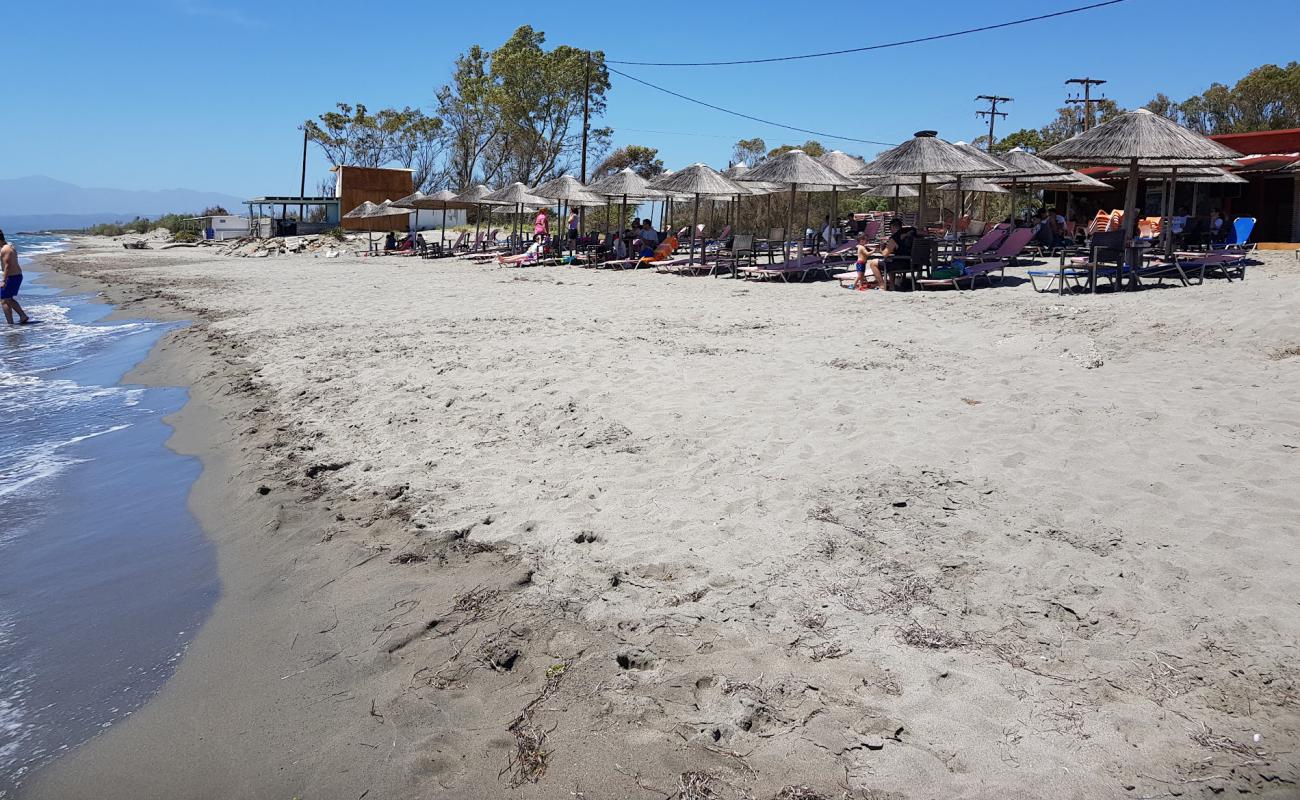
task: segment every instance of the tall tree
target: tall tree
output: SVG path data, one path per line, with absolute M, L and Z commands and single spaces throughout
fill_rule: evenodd
M 828 150 L 819 142 L 811 139 L 800 145 L 795 145 L 785 144 L 773 149 L 767 153 L 767 157 L 769 158 L 791 150 L 798 149 L 803 150 L 806 154 L 815 158 L 825 154 Z
M 441 120 L 409 107 L 401 109 L 387 108 L 372 114 L 365 105 L 338 103 L 337 110 L 320 115 L 317 121 L 308 120 L 304 125 L 308 139 L 316 143 L 333 166 L 379 167 L 395 163 L 414 170 L 417 188 L 426 188 L 437 171 L 441 148 Z
M 764 160 L 768 149 L 763 139 L 758 137 L 747 139 L 742 139 L 736 142 L 733 148 L 732 157 L 733 164 L 743 162 L 752 167 Z
M 584 98 L 591 118 L 599 117 L 605 110 L 609 79 L 601 54 L 561 45 L 549 51 L 544 49 L 545 35 L 525 24 L 494 52 L 475 46 L 457 60 L 452 82 L 438 91 L 439 106 L 448 153 L 449 182 L 462 187 L 478 180 L 489 182 L 520 181 L 530 185 L 575 169 L 581 147 Z M 611 131 L 607 128 L 592 128 L 589 132 L 589 160 L 599 157 L 607 147 Z
M 650 179 L 664 172 L 664 163 L 657 157 L 658 149 L 637 145 L 628 145 L 617 149 L 603 159 L 591 174 L 593 180 L 612 174 L 626 168 L 630 168 L 643 178 Z
M 502 118 L 492 101 L 493 78 L 490 73 L 490 52 L 475 44 L 456 60 L 451 83 L 444 86 L 437 93 L 439 116 L 444 121 L 443 136 L 447 147 L 446 182 L 457 189 L 464 189 L 477 182 L 493 182 L 500 167 L 500 162 L 484 163 L 485 154 L 502 133 Z
M 1146 105 L 1148 109 L 1162 113 L 1187 127 L 1207 135 L 1300 127 L 1300 62 L 1291 62 L 1284 67 L 1272 64 L 1263 65 L 1252 70 L 1231 87 L 1221 83 L 1214 83 L 1203 92 L 1176 104 L 1161 93 Z

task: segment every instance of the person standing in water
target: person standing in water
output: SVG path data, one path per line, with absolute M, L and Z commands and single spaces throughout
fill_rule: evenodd
M 31 320 L 19 303 L 17 297 L 23 278 L 16 250 L 12 244 L 8 243 L 2 230 L 0 233 L 0 281 L 0 305 L 8 324 L 14 324 L 14 313 L 18 313 L 18 324 L 28 324 Z

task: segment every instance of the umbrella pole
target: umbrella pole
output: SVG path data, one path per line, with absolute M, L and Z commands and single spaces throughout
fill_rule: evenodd
M 620 205 L 620 211 L 619 224 L 617 228 L 617 232 L 620 238 L 622 238 L 625 222 L 625 208 L 627 200 L 627 196 L 625 193 L 622 197 L 622 201 Z M 631 257 L 630 252 L 626 256 Z
M 444 200 L 442 211 L 441 238 L 443 248 L 445 252 L 446 228 L 446 216 L 447 206 Z M 417 221 L 418 219 L 418 210 L 417 212 Z
M 1193 192 L 1192 199 L 1191 214 L 1194 218 L 1197 214 L 1197 204 L 1199 183 L 1193 183 Z
M 1138 159 L 1133 157 L 1130 161 L 1128 181 L 1125 198 L 1125 205 L 1123 212 L 1124 232 L 1126 263 L 1133 252 L 1132 244 L 1136 223 L 1134 212 L 1136 206 L 1138 183 Z M 1123 266 L 1122 263 L 1117 280 L 1119 287 L 1123 289 Z M 1136 269 L 1136 265 L 1129 265 L 1132 269 Z
M 476 249 L 479 243 L 479 232 L 483 206 L 480 204 L 476 204 L 476 214 L 475 237 L 471 250 Z
M 891 206 L 891 211 L 895 216 L 898 213 L 899 199 L 901 189 L 899 184 L 895 184 L 895 194 Z
M 1162 221 L 1162 232 L 1165 237 L 1165 250 L 1167 259 L 1173 260 L 1172 217 L 1175 211 L 1174 206 L 1176 194 L 1177 165 L 1171 169 L 1171 175 L 1168 186 L 1168 201 L 1166 205 L 1166 213 Z
M 807 234 L 807 230 L 810 226 L 811 212 L 811 191 L 805 191 L 805 223 L 804 230 L 801 234 L 800 239 L 801 243 L 806 238 Z
M 918 206 L 918 224 L 917 226 L 923 237 L 926 233 L 925 220 L 927 208 L 927 177 L 923 172 L 920 177 L 919 201 Z
M 832 187 L 832 205 L 831 224 L 828 233 L 829 239 L 826 243 L 827 251 L 831 250 L 835 246 L 836 234 L 838 230 L 838 208 L 837 187 Z
M 784 260 L 787 264 L 790 261 L 788 244 L 792 230 L 797 191 L 797 184 L 792 183 L 790 197 L 787 214 L 787 224 L 783 238 L 783 252 Z
M 689 263 L 694 265 L 694 252 L 696 237 L 696 227 L 698 223 L 699 201 L 699 194 L 695 193 L 691 231 L 691 240 L 689 258 Z

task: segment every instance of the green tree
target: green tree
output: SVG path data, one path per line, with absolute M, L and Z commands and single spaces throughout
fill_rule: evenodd
M 821 143 L 815 140 L 807 140 L 803 145 L 796 145 L 784 144 L 768 152 L 767 157 L 772 157 L 791 150 L 798 149 L 803 150 L 806 154 L 815 158 L 825 154 L 827 150 Z
M 732 163 L 744 163 L 752 167 L 764 160 L 768 147 L 762 138 L 755 137 L 737 141 L 733 148 L 732 157 Z
M 1038 130 L 1030 129 L 1021 129 L 1001 138 L 993 147 L 994 152 L 1006 152 L 1014 148 L 1019 147 L 1030 152 L 1036 152 L 1044 148 L 1044 140 L 1042 135 Z M 987 142 L 987 136 L 982 137 L 983 142 Z
M 1204 92 L 1175 104 L 1160 93 L 1145 107 L 1158 113 L 1163 113 L 1186 127 L 1207 135 L 1300 127 L 1300 62 L 1291 62 L 1284 67 L 1272 64 L 1263 65 L 1252 70 L 1231 87 L 1221 83 L 1213 83 Z
M 1179 121 L 1179 104 L 1175 102 L 1165 94 L 1161 92 L 1145 104 L 1144 108 L 1155 114 L 1166 117 L 1175 121 Z
M 437 93 L 439 117 L 444 121 L 443 135 L 447 150 L 444 179 L 451 186 L 462 190 L 479 181 L 493 181 L 500 164 L 484 165 L 483 160 L 488 149 L 501 134 L 502 120 L 491 100 L 492 80 L 490 73 L 490 53 L 477 44 L 456 59 L 451 83 L 443 86 Z
M 394 163 L 414 170 L 414 180 L 417 188 L 428 188 L 439 166 L 438 160 L 442 147 L 440 135 L 442 121 L 410 106 L 402 109 L 388 108 L 372 114 L 365 105 L 338 103 L 337 110 L 320 115 L 317 121 L 310 120 L 303 123 L 308 139 L 318 145 L 330 164 L 369 167 L 380 167 Z
M 544 49 L 545 35 L 527 25 L 519 27 L 502 46 L 491 52 L 477 45 L 457 59 L 452 81 L 438 91 L 438 104 L 446 153 L 447 182 L 460 188 L 475 182 L 523 182 L 530 185 L 575 169 L 582 141 L 582 111 L 586 97 L 592 119 L 603 115 L 610 80 L 601 54 L 562 45 L 548 51 Z M 589 130 L 589 159 L 598 157 L 607 147 L 611 132 L 607 127 Z
M 657 157 L 658 149 L 637 145 L 628 145 L 612 151 L 593 171 L 590 176 L 593 181 L 619 171 L 625 168 L 630 168 L 643 178 L 650 179 L 664 171 L 664 163 Z
M 502 167 L 502 180 L 517 181 L 530 185 L 571 170 L 580 150 L 584 96 L 588 100 L 590 116 L 599 117 L 605 110 L 605 96 L 610 84 L 602 53 L 592 53 L 564 45 L 544 51 L 545 34 L 525 24 L 491 55 L 490 66 L 492 82 L 489 98 L 499 110 L 501 134 L 488 146 Z M 590 130 L 591 141 L 597 153 L 606 146 L 611 132 L 604 128 Z M 590 85 L 587 80 L 588 65 L 590 69 Z

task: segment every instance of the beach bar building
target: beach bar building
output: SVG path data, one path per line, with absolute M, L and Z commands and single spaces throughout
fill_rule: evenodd
M 1284 245 L 1289 249 L 1300 241 L 1300 128 L 1245 133 L 1217 135 L 1210 138 L 1245 155 L 1233 173 L 1247 180 L 1247 184 L 1230 187 L 1222 205 L 1226 217 L 1251 216 L 1257 219 L 1253 239 L 1266 249 L 1269 244 Z
M 245 204 L 249 209 L 249 230 L 251 235 L 258 238 L 268 238 L 317 234 L 340 226 L 340 200 L 332 197 L 280 196 L 264 196 L 246 200 Z
M 376 168 L 347 166 L 338 166 L 331 169 L 336 175 L 336 194 L 340 207 L 346 211 L 356 208 L 367 201 L 378 205 L 387 200 L 398 200 L 414 193 L 413 172 L 409 169 Z M 342 227 L 352 230 L 369 230 L 372 226 L 370 221 L 362 219 L 342 219 Z M 403 230 L 408 226 L 402 225 Z

